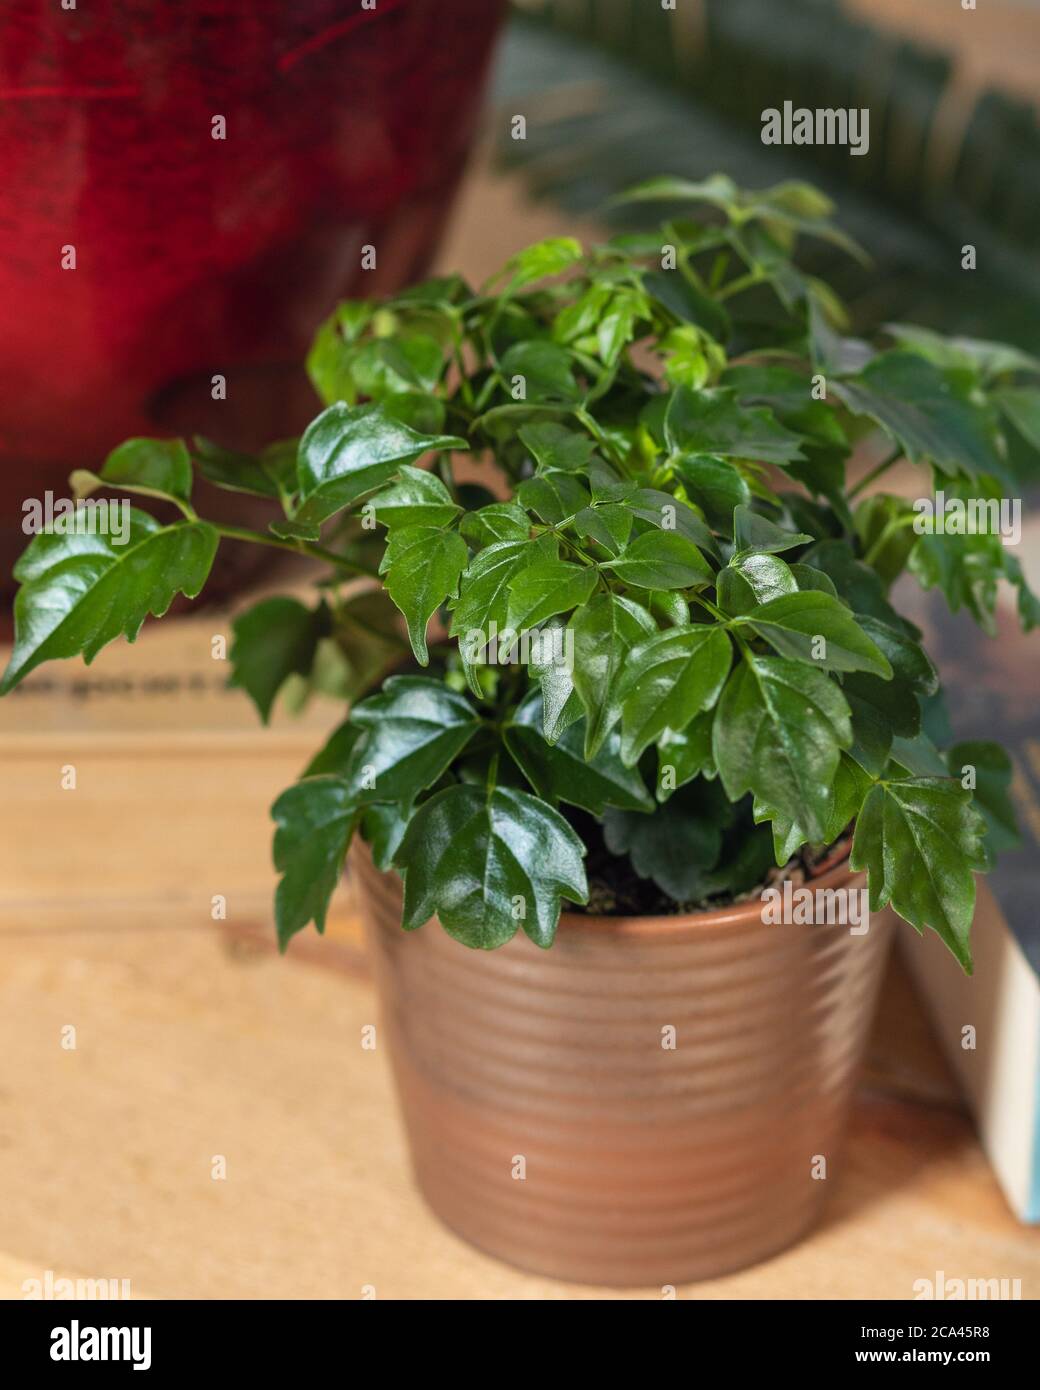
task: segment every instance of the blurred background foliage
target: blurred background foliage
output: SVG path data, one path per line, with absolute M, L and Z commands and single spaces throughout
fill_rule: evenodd
M 825 189 L 838 205 L 838 220 L 872 253 L 874 264 L 866 269 L 823 242 L 806 248 L 805 267 L 831 281 L 848 302 L 853 329 L 864 332 L 890 320 L 912 321 L 976 336 L 1004 338 L 1034 350 L 1040 345 L 1040 133 L 1035 106 L 1012 90 L 970 90 L 959 82 L 956 46 L 943 51 L 892 24 L 890 5 L 883 24 L 842 0 L 676 0 L 676 10 L 663 9 L 659 0 L 514 0 L 514 14 L 498 61 L 493 99 L 500 114 L 497 156 L 507 167 L 520 169 L 535 196 L 555 200 L 571 213 L 604 216 L 615 226 L 644 225 L 667 207 L 603 209 L 605 201 L 627 185 L 661 172 L 697 179 L 722 169 L 745 187 L 764 187 L 786 179 L 806 179 Z M 788 100 L 805 107 L 870 107 L 870 149 L 860 158 L 837 146 L 766 146 L 761 143 L 762 111 Z M 949 0 L 949 28 L 962 49 L 985 18 Z M 527 139 L 512 140 L 508 116 L 526 116 Z M 961 247 L 977 247 L 976 271 L 961 270 Z M 908 20 L 917 0 L 905 0 Z

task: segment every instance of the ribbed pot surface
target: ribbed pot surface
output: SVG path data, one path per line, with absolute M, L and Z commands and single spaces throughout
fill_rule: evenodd
M 430 1206 L 450 1228 L 480 1248 L 525 1269 L 570 1281 L 619 1286 L 672 1285 L 723 1274 L 761 1260 L 793 1242 L 814 1222 L 826 1197 L 891 935 L 890 913 L 875 915 L 865 936 L 836 925 L 763 925 L 759 900 L 720 912 L 645 919 L 563 916 L 554 947 L 542 951 L 522 935 L 490 953 L 463 947 L 432 922 L 413 934 L 401 931 L 401 881 L 376 869 L 366 846 L 358 843 L 350 856 L 383 1005 L 383 1017 L 418 1182 Z M 863 880 L 841 867 L 813 882 L 813 888 L 859 888 Z

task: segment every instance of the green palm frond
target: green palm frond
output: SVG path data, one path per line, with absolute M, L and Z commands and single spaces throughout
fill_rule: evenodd
M 814 248 L 807 268 L 832 280 L 849 303 L 858 329 L 905 318 L 1037 346 L 1040 303 L 1040 128 L 1032 106 L 989 92 L 970 111 L 963 109 L 948 57 L 852 17 L 837 0 L 679 0 L 675 10 L 663 9 L 658 0 L 523 0 L 511 23 L 497 69 L 495 99 L 501 112 L 526 115 L 527 139 L 512 140 L 508 121 L 500 121 L 499 156 L 523 171 L 534 193 L 580 213 L 601 212 L 606 201 L 626 186 L 659 172 L 697 179 L 722 169 L 744 186 L 767 186 L 789 178 L 811 180 L 837 201 L 842 222 L 872 253 L 876 264 L 867 272 L 828 247 Z M 809 107 L 870 107 L 870 153 L 858 158 L 838 146 L 763 146 L 762 112 L 787 100 Z M 976 246 L 978 270 L 961 270 L 961 248 Z M 624 208 L 610 214 L 615 221 L 639 222 L 641 213 Z

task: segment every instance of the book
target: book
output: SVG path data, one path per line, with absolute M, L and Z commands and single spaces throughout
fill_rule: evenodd
M 975 1117 L 981 1139 L 1010 1204 L 1023 1222 L 1040 1221 L 1040 818 L 1040 632 L 1021 633 L 1010 591 L 1001 595 L 996 638 L 981 632 L 966 613 L 951 614 L 939 593 L 922 594 L 912 579 L 903 579 L 895 600 L 899 609 L 924 629 L 926 645 L 940 672 L 955 740 L 996 739 L 1007 749 L 1013 763 L 1012 795 L 1021 835 L 1020 847 L 1000 853 L 992 873 L 978 880 L 978 899 L 972 934 L 974 976 L 966 977 L 934 932 L 899 934 L 901 951 L 936 1026 L 945 1053 Z M 1040 588 L 1040 519 L 1024 525 L 1018 554 L 1034 589 Z M 1025 513 L 1040 517 L 1039 497 Z

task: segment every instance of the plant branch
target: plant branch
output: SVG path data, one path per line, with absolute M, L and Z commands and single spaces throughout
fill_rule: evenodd
M 711 601 L 697 594 L 690 594 L 690 599 L 724 624 L 729 625 L 731 618 Z
M 916 513 L 907 513 L 888 522 L 880 534 L 863 557 L 863 563 L 871 565 L 889 541 L 901 530 L 914 523 L 917 518 Z
M 762 271 L 756 269 L 734 279 L 720 289 L 716 291 L 715 297 L 719 300 L 724 300 L 764 282 L 769 277 Z
M 211 523 L 222 537 L 264 545 L 321 560 L 354 574 L 378 579 L 378 573 L 376 569 L 338 554 L 319 544 L 302 540 L 293 540 L 270 536 L 245 528 L 223 524 Z
M 863 490 L 884 473 L 904 455 L 901 448 L 897 446 L 892 452 L 873 468 L 848 491 L 848 499 L 850 500 L 860 494 Z

